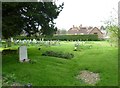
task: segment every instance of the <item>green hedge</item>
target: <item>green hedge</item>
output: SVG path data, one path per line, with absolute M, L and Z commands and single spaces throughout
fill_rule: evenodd
M 76 40 L 80 40 L 85 41 L 86 40 L 90 41 L 94 41 L 98 40 L 98 35 L 92 34 L 90 35 L 58 35 L 51 37 L 46 37 L 45 40 L 61 40 L 62 41 L 71 40 L 75 41 Z
M 14 37 L 14 39 L 24 40 L 25 39 L 39 39 L 44 37 L 42 36 L 37 37 L 31 36 L 32 37 L 23 36 L 16 36 L 18 37 Z
M 86 41 L 84 40 L 91 41 L 95 41 L 99 40 L 98 37 L 98 35 L 94 34 L 90 34 L 88 35 L 57 35 L 46 37 L 41 36 L 37 37 L 32 37 L 34 36 L 30 37 L 21 36 L 13 38 L 15 39 L 22 39 L 20 40 L 25 39 L 38 39 L 39 41 L 40 38 L 44 38 L 44 40 L 61 40 L 62 41 L 73 40 L 73 41 L 77 40 Z

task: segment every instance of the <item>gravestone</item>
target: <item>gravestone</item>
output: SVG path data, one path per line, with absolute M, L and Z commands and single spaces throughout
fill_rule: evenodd
M 16 43 L 19 43 L 19 40 L 16 40 Z
M 31 38 L 29 41 L 30 45 L 32 42 Z
M 22 44 L 22 40 L 18 40 L 20 41 L 17 43 Z
M 26 43 L 29 44 L 29 40 L 26 40 Z
M 25 39 L 21 41 L 23 45 L 27 42 L 26 41 Z
M 44 41 L 44 38 L 42 38 L 42 41 Z
M 77 51 L 79 47 L 79 42 L 75 42 L 74 47 L 74 51 Z
M 27 51 L 27 47 L 25 46 L 20 46 L 19 49 L 19 61 L 22 62 L 28 62 L 29 61 Z
M 37 44 L 35 43 L 37 43 L 36 39 L 33 39 L 33 43 Z
M 15 39 L 14 44 L 18 44 L 18 40 L 16 40 Z
M 49 40 L 45 42 L 46 47 L 47 46 L 50 46 L 50 41 Z
M 49 40 L 48 43 L 49 46 L 51 46 L 53 42 L 52 40 Z
M 14 42 L 13 38 L 11 36 L 11 42 Z

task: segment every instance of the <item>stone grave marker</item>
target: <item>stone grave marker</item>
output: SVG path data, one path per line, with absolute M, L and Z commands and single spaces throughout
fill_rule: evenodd
M 33 43 L 37 44 L 35 43 L 37 43 L 36 39 L 33 39 Z
M 32 42 L 31 38 L 29 41 L 30 45 Z
M 44 41 L 44 38 L 42 38 L 42 41 Z
M 74 51 L 77 51 L 79 46 L 79 42 L 75 41 L 74 47 Z
M 18 44 L 22 44 L 22 40 L 19 40 Z
M 15 39 L 14 44 L 17 44 L 17 40 L 16 41 Z
M 11 36 L 11 42 L 14 42 L 13 38 Z
M 44 45 L 49 46 L 50 43 L 49 40 L 44 43 L 46 44 Z
M 28 62 L 29 61 L 27 51 L 27 47 L 25 46 L 20 46 L 19 49 L 19 61 L 22 62 Z
M 25 38 L 23 41 L 22 39 L 22 44 L 26 44 L 27 42 Z

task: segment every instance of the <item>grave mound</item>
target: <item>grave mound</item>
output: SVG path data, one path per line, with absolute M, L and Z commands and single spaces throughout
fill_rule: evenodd
M 79 72 L 81 73 L 77 75 L 76 78 L 76 79 L 81 80 L 85 83 L 87 84 L 94 85 L 100 80 L 100 78 L 99 73 L 95 73 L 85 70 Z
M 67 53 L 59 52 L 51 51 L 47 51 L 45 52 L 41 55 L 46 56 L 50 56 L 62 58 L 69 59 L 73 58 L 75 56 L 71 53 Z

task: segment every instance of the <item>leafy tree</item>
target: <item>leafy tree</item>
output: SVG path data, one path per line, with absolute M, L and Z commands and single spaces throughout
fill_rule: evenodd
M 18 35 L 20 35 L 23 30 L 27 33 L 27 36 L 30 36 L 36 34 L 38 31 L 39 33 L 39 27 L 41 27 L 40 31 L 42 35 L 53 35 L 57 29 L 55 26 L 54 19 L 56 19 L 61 11 L 62 11 L 64 4 L 63 2 L 62 5 L 57 6 L 55 2 L 33 2 L 35 3 L 31 2 L 3 2 L 2 7 L 3 8 L 2 11 L 2 16 L 3 14 L 2 21 L 2 29 L 3 27 L 2 32 L 3 36 L 5 39 L 9 39 L 11 37 Z
M 115 17 L 111 16 L 109 20 L 105 21 L 106 29 L 107 32 L 108 30 L 108 34 L 110 38 L 109 40 L 111 44 L 112 45 L 113 45 L 117 46 L 118 44 L 118 32 L 119 26 L 118 25 L 116 15 Z
M 17 12 L 19 11 L 18 6 L 17 8 L 18 3 L 11 3 L 13 4 L 9 3 L 3 3 L 2 6 L 2 33 L 4 38 L 6 39 L 12 36 L 19 34 L 20 31 L 21 33 L 20 25 L 21 27 L 21 23 L 20 14 Z
M 60 29 L 60 34 L 66 34 L 68 32 L 64 29 L 62 29 L 61 31 Z
M 24 22 L 25 22 L 24 26 L 24 30 L 28 33 L 28 36 L 32 36 L 30 35 L 37 33 L 39 31 L 38 28 L 40 25 L 41 29 L 40 31 L 42 35 L 51 35 L 57 31 L 57 28 L 53 25 L 55 25 L 54 20 L 55 19 L 56 19 L 59 14 L 62 10 L 63 8 L 63 4 L 58 7 L 52 2 L 42 2 L 44 3 L 40 2 L 39 3 L 35 2 L 37 3 L 29 3 L 27 4 L 29 5 L 25 4 L 26 7 L 22 10 L 21 9 L 21 13 L 23 16 Z M 32 31 L 29 31 L 30 30 Z
M 3 38 L 7 39 L 8 45 L 9 47 L 11 43 L 10 42 L 10 37 L 20 34 L 20 33 L 22 30 L 21 31 L 22 26 L 21 22 L 22 23 L 21 17 L 19 13 L 19 10 L 20 6 L 19 8 L 18 3 L 6 3 L 6 2 L 2 4 L 2 32 Z
M 107 28 L 110 39 L 109 40 L 112 46 L 113 45 L 115 44 L 115 47 L 118 43 L 118 28 L 120 28 L 116 25 L 112 25 L 105 27 Z

